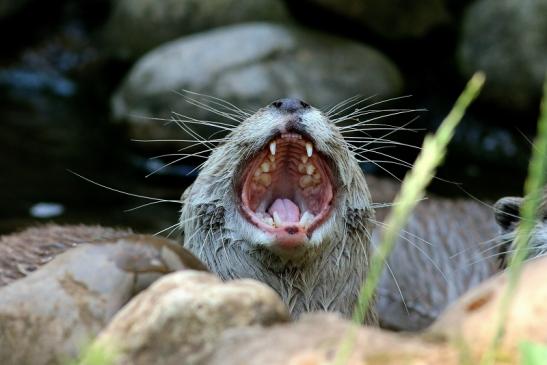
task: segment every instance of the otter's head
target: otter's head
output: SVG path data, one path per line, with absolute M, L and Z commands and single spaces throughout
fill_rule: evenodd
M 350 235 L 355 230 L 367 231 L 367 220 L 372 214 L 370 199 L 362 171 L 339 130 L 324 113 L 300 100 L 294 99 L 280 99 L 261 109 L 233 129 L 224 140 L 210 155 L 196 181 L 186 194 L 182 220 L 192 220 L 192 214 L 186 214 L 185 210 L 193 210 L 195 214 L 206 214 L 206 220 L 198 219 L 202 227 L 192 224 L 193 229 L 211 230 L 207 214 L 216 214 L 216 229 L 221 229 L 231 244 L 244 245 L 252 249 L 263 248 L 281 257 L 296 258 L 306 252 L 312 252 L 326 242 L 336 240 L 341 244 L 345 235 Z M 193 233 L 185 228 L 185 240 Z M 195 207 L 207 204 L 209 211 Z M 190 248 L 192 243 L 185 242 Z
M 519 197 L 504 197 L 497 201 L 494 206 L 495 210 L 495 217 L 501 231 L 503 237 L 509 240 L 508 252 L 513 252 L 516 233 L 518 227 L 521 219 L 520 214 L 522 204 L 525 198 Z M 529 245 L 529 252 L 527 255 L 528 258 L 533 258 L 547 253 L 547 187 L 545 187 L 537 216 L 537 221 L 533 231 Z M 504 263 L 507 263 L 507 258 L 504 258 Z

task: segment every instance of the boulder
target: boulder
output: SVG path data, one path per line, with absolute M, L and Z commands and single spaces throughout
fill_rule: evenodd
M 547 64 L 547 0 L 479 0 L 470 6 L 464 18 L 462 35 L 459 47 L 459 62 L 462 73 L 467 77 L 479 70 L 486 72 L 487 82 L 481 95 L 488 98 L 502 106 L 509 106 L 517 109 L 531 107 L 536 108 L 541 96 L 542 84 L 546 74 Z
M 397 39 L 406 38 L 417 38 L 423 36 L 436 26 L 446 23 L 450 18 L 449 14 L 446 8 L 445 0 L 428 0 L 416 1 L 394 0 L 310 0 L 315 3 L 330 11 L 353 20 L 369 28 L 384 37 Z
M 88 355 L 99 352 L 113 355 L 114 364 L 201 364 L 215 348 L 218 339 L 225 329 L 255 325 L 266 326 L 288 320 L 288 312 L 282 301 L 272 289 L 261 283 L 250 279 L 236 280 L 223 283 L 219 278 L 211 274 L 191 271 L 185 271 L 168 275 L 137 296 L 122 310 L 118 313 L 92 346 Z
M 210 365 L 242 365 L 246 364 L 291 365 L 321 365 L 339 363 L 355 365 L 368 364 L 396 364 L 419 365 L 458 364 L 458 352 L 445 344 L 423 339 L 417 336 L 390 332 L 370 327 L 354 327 L 351 323 L 334 314 L 318 313 L 303 316 L 297 322 L 277 325 L 267 328 L 253 328 L 233 329 L 226 331 L 217 345 L 216 351 L 206 363 Z M 347 361 L 334 361 L 342 350 L 346 350 Z M 352 338 L 354 342 L 347 342 L 348 338 Z
M 107 44 L 115 55 L 122 58 L 134 58 L 163 43 L 181 36 L 220 26 L 249 21 L 267 21 L 284 22 L 289 20 L 289 15 L 282 0 L 210 0 L 206 1 L 196 0 L 115 0 L 112 11 L 105 27 L 104 36 Z
M 94 244 L 82 244 L 58 256 L 46 265 L 25 277 L 0 288 L 0 363 L 4 365 L 34 364 L 66 364 L 69 359 L 77 357 L 82 347 L 87 345 L 129 299 L 165 273 L 188 268 L 204 270 L 202 264 L 190 254 L 171 241 L 150 236 L 132 235 L 123 238 L 117 238 Z
M 428 331 L 430 336 L 445 339 L 458 343 L 468 351 L 470 355 L 477 359 L 484 354 L 496 334 L 502 300 L 509 284 L 509 277 L 507 271 L 487 281 L 465 294 L 455 303 L 447 309 Z M 547 337 L 545 329 L 547 325 L 547 287 L 544 282 L 547 274 L 547 257 L 528 261 L 523 268 L 517 288 L 511 296 L 510 307 L 498 356 L 509 363 L 517 363 L 519 346 L 523 340 L 547 344 Z
M 112 111 L 115 119 L 128 121 L 131 137 L 138 139 L 195 139 L 195 137 L 173 124 L 165 127 L 165 122 L 156 118 L 169 118 L 174 111 L 195 118 L 235 124 L 245 115 L 229 106 L 222 107 L 217 99 L 205 98 L 200 100 L 215 108 L 232 114 L 227 117 L 193 105 L 185 101 L 184 95 L 197 99 L 197 95 L 176 93 L 184 89 L 217 97 L 234 104 L 246 111 L 256 110 L 282 97 L 298 97 L 317 107 L 324 108 L 356 95 L 384 97 L 397 94 L 402 88 L 401 76 L 395 65 L 381 53 L 369 47 L 347 40 L 298 28 L 264 23 L 250 23 L 226 27 L 178 39 L 153 50 L 140 59 L 127 76 L 112 98 Z M 219 129 L 191 121 L 186 125 L 205 138 L 218 138 Z M 173 145 L 153 144 L 165 150 Z

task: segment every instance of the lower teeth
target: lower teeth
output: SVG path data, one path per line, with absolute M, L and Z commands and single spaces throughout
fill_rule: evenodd
M 314 217 L 315 216 L 307 211 L 305 211 L 302 215 L 299 222 L 300 225 L 306 226 L 313 221 Z

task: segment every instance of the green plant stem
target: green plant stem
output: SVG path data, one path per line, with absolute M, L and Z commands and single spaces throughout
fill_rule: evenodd
M 481 365 L 487 365 L 494 364 L 497 352 L 499 351 L 505 332 L 505 328 L 515 291 L 517 287 L 522 271 L 522 267 L 527 255 L 527 248 L 537 217 L 537 213 L 542 195 L 543 187 L 546 183 L 547 167 L 547 76 L 543 88 L 543 95 L 536 139 L 532 151 L 532 155 L 529 166 L 529 173 L 525 182 L 524 191 L 526 197 L 521 208 L 521 219 L 515 240 L 516 244 L 515 253 L 512 258 L 508 270 L 509 281 L 501 301 L 499 312 L 498 321 L 495 334 L 489 347 L 481 360 Z
M 352 319 L 355 325 L 348 333 L 341 345 L 334 362 L 336 364 L 346 364 L 355 342 L 356 326 L 361 324 L 373 301 L 375 291 L 385 262 L 394 247 L 400 231 L 404 226 L 417 203 L 424 195 L 425 189 L 434 176 L 436 169 L 442 162 L 446 153 L 447 146 L 453 136 L 456 127 L 462 118 L 468 106 L 478 95 L 484 82 L 484 74 L 476 73 L 468 83 L 465 89 L 457 100 L 453 108 L 441 124 L 434 136 L 427 135 L 423 143 L 422 150 L 417 159 L 413 168 L 406 176 L 389 215 L 386 220 L 385 229 L 381 243 L 377 248 L 371 258 L 367 277 L 361 288 Z

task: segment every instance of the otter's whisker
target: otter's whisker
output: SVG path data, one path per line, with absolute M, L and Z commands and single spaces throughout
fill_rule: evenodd
M 481 255 L 487 252 L 500 247 L 509 243 L 512 242 L 513 238 L 515 238 L 507 234 L 505 234 L 498 236 L 475 244 L 479 246 L 490 244 L 488 243 L 497 242 L 493 245 L 489 245 L 487 248 L 477 253 Z M 458 252 L 454 254 L 449 257 L 451 259 L 455 258 L 460 255 L 473 248 L 474 247 L 469 247 L 465 249 Z
M 130 212 L 135 211 L 142 208 L 153 205 L 154 205 L 166 202 L 164 201 L 153 201 L 155 202 L 151 202 L 145 203 L 135 207 L 123 210 L 127 213 Z M 182 204 L 181 202 L 178 203 Z
M 349 109 L 353 108 L 362 103 L 372 99 L 378 95 L 372 95 L 368 97 L 364 98 L 364 97 L 360 95 L 356 95 L 342 101 L 335 105 L 326 112 L 325 115 L 330 118 L 343 112 Z
M 210 148 L 214 148 L 215 147 L 213 143 L 208 142 L 205 138 L 201 136 L 191 128 L 191 125 L 187 125 L 178 121 L 174 119 L 173 118 L 172 123 L 176 123 L 181 129 L 189 134 L 193 137 L 204 142 L 204 145 L 206 145 L 210 147 Z
M 180 225 L 178 222 L 174 224 L 157 232 L 152 235 L 157 236 L 161 234 L 166 231 L 171 230 L 172 230 L 168 235 L 167 234 L 167 238 L 174 230 L 171 229 L 175 228 L 175 231 L 177 228 L 180 229 Z
M 206 154 L 210 153 L 210 150 L 204 150 L 206 151 L 202 151 L 194 153 L 174 153 L 159 155 L 152 157 L 149 158 L 149 160 L 154 160 L 163 158 L 168 157 L 177 157 L 175 156 L 182 157 L 191 157 L 202 158 L 206 158 L 209 156 Z
M 228 130 L 230 131 L 234 129 L 234 125 L 230 123 L 200 119 L 197 119 L 180 113 L 173 111 L 171 114 L 171 118 L 174 118 L 181 122 L 186 123 L 193 124 L 206 125 L 214 127 L 220 129 Z
M 185 156 L 178 158 L 170 162 L 169 162 L 154 170 L 145 176 L 147 178 L 166 168 L 167 167 L 177 163 L 187 158 L 193 156 L 190 154 L 184 154 Z M 192 172 L 188 173 L 191 174 L 191 173 Z
M 190 104 L 220 116 L 233 121 L 239 123 L 246 117 L 237 113 L 229 112 L 222 111 L 211 106 L 194 99 L 188 97 L 184 97 L 185 101 Z
M 389 109 L 391 110 L 368 111 L 355 112 L 344 117 L 348 121 L 356 121 L 354 123 L 342 126 L 340 127 L 346 129 L 351 126 L 359 126 L 364 125 L 369 123 L 366 122 L 373 120 L 378 120 L 387 117 L 404 114 L 419 112 L 423 112 L 423 109 Z M 360 119 L 371 114 L 381 113 L 383 114 L 373 117 L 369 117 L 365 119 Z
M 416 239 L 417 240 L 430 246 L 433 246 L 433 244 L 422 238 L 404 229 L 403 229 L 400 231 L 411 237 Z M 383 222 L 373 219 L 369 218 L 370 221 L 379 226 L 379 228 L 384 228 L 388 226 Z M 420 200 L 421 201 L 424 199 Z
M 145 143 L 152 143 L 159 142 L 163 143 L 168 142 L 189 143 L 193 143 L 197 142 L 198 143 L 203 144 L 203 141 L 196 140 L 194 139 L 190 140 L 184 139 L 131 139 L 131 141 Z M 220 139 L 216 139 L 208 140 L 207 142 L 219 143 L 222 142 L 226 141 L 225 137 Z
M 371 139 L 367 141 L 363 141 L 367 143 L 364 143 L 364 144 L 360 146 L 350 145 L 352 149 L 356 150 L 360 150 L 365 149 L 368 145 L 373 144 L 387 144 L 391 146 L 399 146 L 411 148 L 418 150 L 421 150 L 421 146 L 416 146 L 396 141 L 380 138 L 371 138 Z
M 368 122 L 373 121 L 379 120 L 385 118 L 416 112 L 416 110 L 405 110 L 401 111 L 395 112 L 385 114 L 361 121 L 358 122 L 347 126 L 341 127 L 340 128 L 341 132 L 349 128 L 354 128 L 358 126 L 366 125 Z M 418 116 L 411 120 L 411 122 L 415 121 L 418 117 Z M 402 127 L 406 127 L 409 123 L 407 123 Z M 396 128 L 395 130 L 401 130 L 400 128 Z M 349 118 L 347 119 L 351 119 L 353 118 Z
M 169 200 L 151 197 L 146 196 L 127 192 L 118 189 L 112 188 L 94 181 L 75 172 L 69 169 L 67 169 L 67 171 L 84 180 L 98 186 L 108 190 L 112 191 L 129 196 L 145 199 L 152 200 L 159 203 L 159 202 L 172 203 L 181 204 L 183 203 L 179 200 Z
M 402 166 L 409 168 L 412 168 L 412 164 L 405 161 L 396 157 L 386 154 L 377 150 L 371 149 L 366 149 L 361 153 L 368 153 L 377 154 L 381 156 L 391 158 L 391 160 L 372 160 L 370 161 L 388 163 L 399 165 Z M 358 153 L 357 154 L 357 155 L 363 158 L 364 156 Z
M 166 236 L 169 237 L 172 233 L 178 229 L 181 229 L 181 224 L 184 223 L 195 220 L 196 219 L 202 216 L 200 215 L 196 215 L 198 216 L 191 217 L 182 221 L 176 223 L 153 234 L 155 236 L 159 235 L 164 232 L 168 230 L 172 229 L 170 233 Z
M 393 101 L 394 101 L 405 98 L 411 97 L 411 95 L 407 95 L 409 96 L 403 96 L 391 98 L 372 103 L 361 108 L 357 108 L 356 110 L 349 114 L 350 115 L 354 113 L 359 113 L 367 110 L 371 110 L 372 107 Z M 336 118 L 332 119 L 332 121 L 336 124 L 339 122 L 343 121 L 345 119 L 350 119 L 352 118 L 347 118 L 347 116 L 343 116 Z M 338 115 L 343 112 L 351 108 L 351 106 L 350 106 L 330 116 Z
M 208 99 L 210 102 L 216 105 L 220 106 L 237 113 L 240 114 L 245 117 L 249 117 L 251 114 L 244 111 L 235 105 L 223 99 L 209 95 L 199 93 L 185 89 L 181 90 L 186 94 L 191 94 Z
M 409 314 L 409 311 L 403 293 L 394 273 L 386 259 L 384 263 L 389 272 L 391 277 L 392 277 L 398 293 L 401 299 L 404 308 L 407 314 Z
M 360 156 L 364 159 L 363 160 L 355 159 L 360 163 L 370 163 L 376 166 L 388 174 L 396 180 L 400 182 L 402 181 L 394 174 L 378 163 L 374 161 L 367 158 L 368 157 Z

